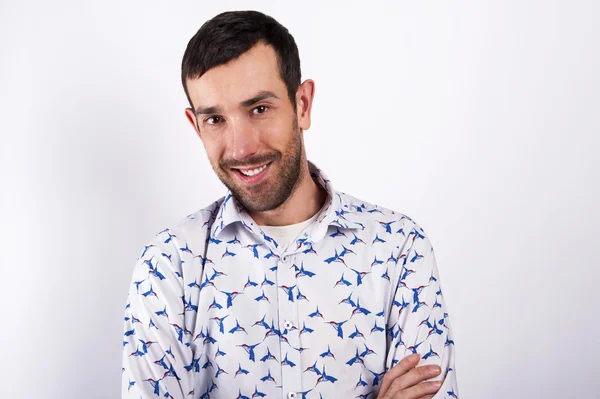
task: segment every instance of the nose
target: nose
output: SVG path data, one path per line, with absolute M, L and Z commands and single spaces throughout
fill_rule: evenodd
M 251 123 L 243 118 L 239 118 L 231 123 L 232 128 L 231 135 L 231 150 L 232 156 L 235 160 L 240 161 L 245 159 L 257 153 L 259 146 L 259 133 Z

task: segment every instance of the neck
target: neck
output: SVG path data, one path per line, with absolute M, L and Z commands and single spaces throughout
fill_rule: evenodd
M 327 192 L 316 184 L 310 176 L 307 162 L 303 162 L 298 181 L 289 198 L 281 205 L 277 208 L 269 211 L 261 212 L 249 212 L 249 214 L 258 225 L 265 226 L 283 226 L 290 225 L 302 222 L 314 216 L 323 206 L 327 198 Z

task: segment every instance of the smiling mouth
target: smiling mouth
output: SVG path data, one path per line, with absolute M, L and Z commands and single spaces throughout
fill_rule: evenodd
M 240 168 L 232 168 L 232 169 L 241 181 L 242 181 L 246 184 L 256 184 L 262 180 L 270 166 L 272 161 L 268 162 L 268 163 L 257 166 L 248 167 Z
M 242 174 L 242 175 L 250 177 L 257 175 L 267 168 L 267 167 L 270 163 L 271 162 L 268 163 L 263 165 L 255 168 L 245 168 L 243 169 L 239 168 L 235 168 L 235 170 Z

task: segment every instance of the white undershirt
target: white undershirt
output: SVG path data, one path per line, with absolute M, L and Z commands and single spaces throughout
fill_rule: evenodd
M 260 226 L 263 231 L 269 236 L 275 239 L 280 246 L 284 252 L 293 241 L 308 227 L 316 220 L 320 212 L 318 212 L 309 219 L 305 221 L 295 224 L 283 226 Z

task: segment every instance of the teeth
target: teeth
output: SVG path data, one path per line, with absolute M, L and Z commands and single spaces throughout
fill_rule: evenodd
M 262 167 L 251 170 L 243 170 L 239 169 L 241 173 L 247 176 L 253 176 L 261 172 L 265 169 L 267 165 L 263 165 Z

